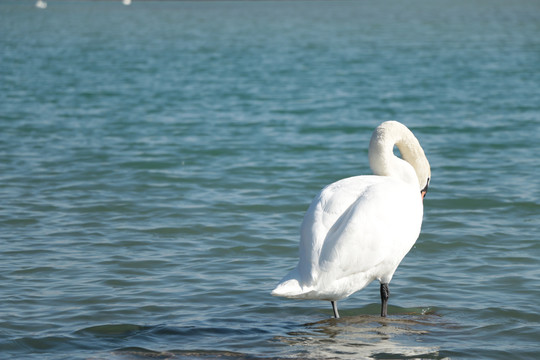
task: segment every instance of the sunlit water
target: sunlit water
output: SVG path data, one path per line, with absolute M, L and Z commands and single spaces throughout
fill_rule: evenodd
M 540 334 L 540 185 L 540 4 L 535 1 L 411 1 L 261 2 L 133 2 L 128 8 L 120 2 L 49 1 L 47 9 L 36 9 L 34 1 L 0 1 L 0 351 L 2 359 L 190 359 L 300 358 L 304 359 L 421 358 L 527 359 L 538 355 Z M 334 320 L 328 302 L 288 300 L 269 296 L 271 289 L 296 262 L 299 224 L 311 200 L 322 186 L 345 177 L 369 173 L 367 147 L 373 128 L 389 118 L 403 122 L 415 132 L 431 161 L 433 178 L 425 206 L 424 226 L 419 240 L 398 269 L 390 286 L 389 319 L 380 319 L 377 283 L 339 303 L 342 319 Z

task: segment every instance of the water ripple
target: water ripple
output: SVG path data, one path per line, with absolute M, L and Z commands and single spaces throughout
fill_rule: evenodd
M 538 3 L 531 1 L 461 1 L 446 3 L 419 0 L 390 2 L 135 2 L 128 8 L 116 2 L 55 2 L 42 12 L 26 1 L 0 2 L 0 97 L 0 225 L 2 229 L 0 260 L 0 350 L 4 358 L 53 359 L 223 358 L 227 359 L 294 358 L 533 358 L 537 352 L 540 247 L 537 240 L 540 191 L 538 185 L 539 149 Z M 380 300 L 376 283 L 340 303 L 344 319 L 333 322 L 329 303 L 278 299 L 268 295 L 273 285 L 296 263 L 300 222 L 311 200 L 324 185 L 345 177 L 370 173 L 366 150 L 373 127 L 390 118 L 407 124 L 417 135 L 431 163 L 433 179 L 426 202 L 422 234 L 397 271 L 391 285 L 390 319 L 377 318 Z

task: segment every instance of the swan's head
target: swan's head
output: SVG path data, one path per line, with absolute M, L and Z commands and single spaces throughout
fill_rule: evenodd
M 428 177 L 426 183 L 426 184 L 422 190 L 420 191 L 422 199 L 424 199 L 427 193 L 429 187 L 430 177 Z
M 431 172 L 430 165 L 424 152 L 418 141 L 411 131 L 410 135 L 414 137 L 408 144 L 400 146 L 400 143 L 396 144 L 403 156 L 403 160 L 407 161 L 414 169 L 419 186 L 420 192 L 422 199 L 425 197 L 429 187 L 431 178 Z

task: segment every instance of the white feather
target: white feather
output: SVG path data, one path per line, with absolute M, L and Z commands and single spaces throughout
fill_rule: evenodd
M 396 122 L 385 122 L 375 130 L 370 145 L 370 164 L 375 175 L 359 176 L 344 179 L 328 185 L 317 195 L 306 213 L 302 224 L 298 265 L 284 277 L 273 291 L 271 295 L 303 299 L 340 300 L 363 288 L 375 279 L 383 283 L 389 283 L 398 265 L 414 244 L 420 233 L 423 214 L 423 204 L 420 191 L 429 181 L 430 173 L 429 164 L 416 138 L 404 125 Z M 393 153 L 395 143 L 406 160 L 398 159 Z

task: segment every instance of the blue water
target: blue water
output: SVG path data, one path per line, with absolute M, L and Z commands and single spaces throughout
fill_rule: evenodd
M 257 359 L 261 358 L 350 359 L 412 358 L 433 359 L 531 359 L 540 352 L 540 218 L 540 4 L 536 1 L 430 0 L 392 1 L 136 2 L 49 1 L 46 10 L 35 8 L 34 1 L 0 1 L 0 358 L 5 359 Z M 296 264 L 299 225 L 311 200 L 324 185 L 345 177 L 370 173 L 366 151 L 372 130 L 381 122 L 392 119 L 406 124 L 418 137 L 432 166 L 432 183 L 427 197 L 422 234 L 393 277 L 388 319 L 380 319 L 378 283 L 339 303 L 342 319 L 334 320 L 329 302 L 276 299 L 268 294 L 282 276 Z

